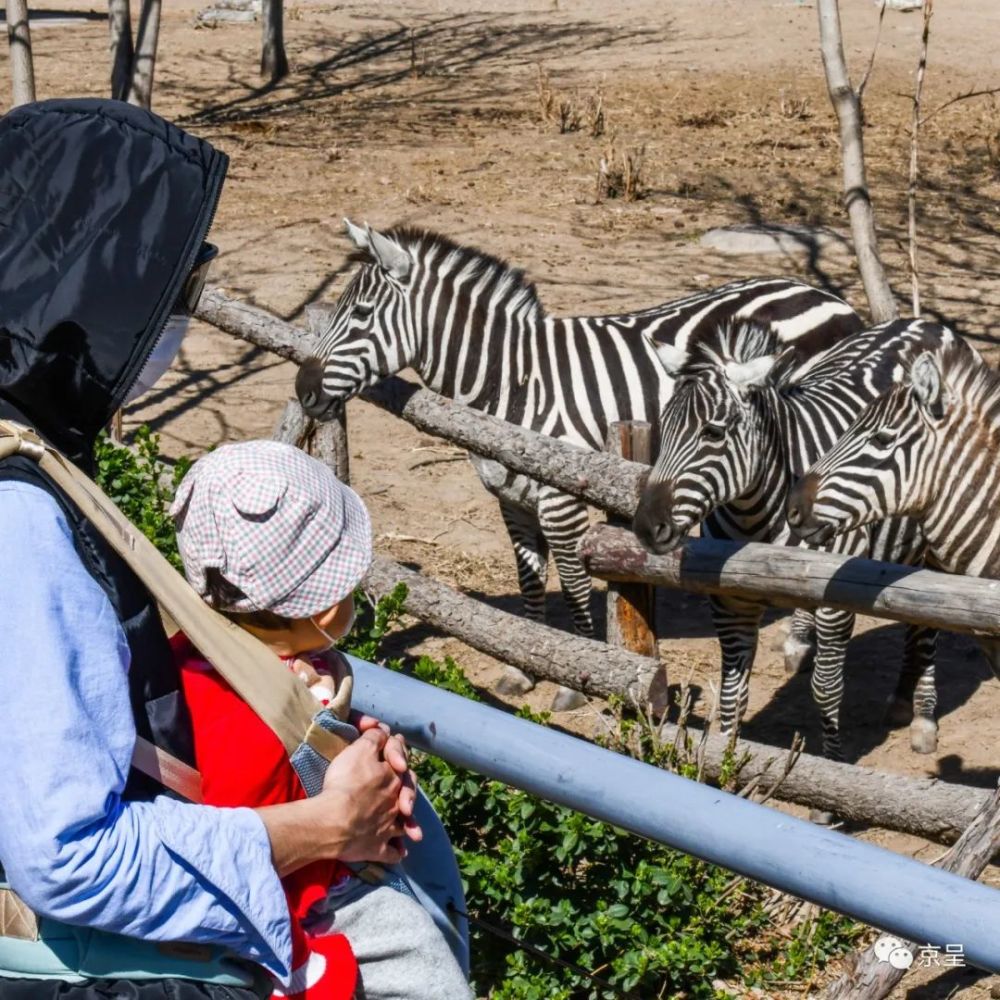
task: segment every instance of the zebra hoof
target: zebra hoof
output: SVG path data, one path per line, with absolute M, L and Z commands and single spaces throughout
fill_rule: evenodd
M 913 719 L 910 725 L 910 740 L 911 748 L 915 753 L 928 754 L 937 752 L 937 743 L 938 729 L 935 721 L 924 717 L 918 717 Z
M 894 695 L 887 704 L 885 716 L 885 722 L 892 727 L 897 728 L 907 725 L 914 721 L 912 701 Z
M 495 686 L 495 691 L 499 694 L 509 696 L 516 696 L 528 693 L 535 687 L 535 680 L 531 677 L 516 667 L 508 665 L 504 669 Z
M 578 709 L 586 705 L 588 700 L 585 695 L 580 692 L 567 687 L 560 687 L 553 699 L 551 706 L 552 712 L 564 712 Z
M 834 823 L 836 818 L 834 813 L 829 811 L 818 809 L 811 809 L 809 815 L 809 820 L 818 825 L 825 826 L 829 826 Z
M 785 641 L 783 645 L 785 672 L 790 675 L 811 670 L 815 649 L 813 645 L 802 640 L 789 636 Z

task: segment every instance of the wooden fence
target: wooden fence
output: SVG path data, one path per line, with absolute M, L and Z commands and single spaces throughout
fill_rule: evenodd
M 1000 583 L 789 547 L 693 540 L 667 556 L 650 555 L 625 528 L 611 524 L 591 528 L 580 549 L 589 572 L 616 585 L 611 601 L 622 606 L 613 619 L 614 645 L 576 636 L 503 612 L 385 558 L 377 557 L 364 586 L 379 597 L 401 581 L 408 586 L 407 612 L 485 653 L 540 677 L 598 696 L 621 694 L 659 711 L 665 707 L 665 678 L 656 658 L 622 647 L 622 643 L 655 651 L 650 611 L 642 588 L 665 586 L 705 593 L 735 593 L 790 607 L 831 605 L 874 616 L 988 636 L 1000 636 Z M 649 466 L 621 456 L 643 444 L 620 437 L 611 453 L 593 452 L 550 438 L 464 406 L 392 376 L 360 395 L 419 429 L 585 500 L 620 523 L 633 515 Z M 836 813 L 848 819 L 950 843 L 990 799 L 987 791 L 937 781 L 892 775 L 800 754 L 790 772 L 788 751 L 740 740 L 735 749 L 747 761 L 738 778 L 742 783 L 776 784 L 775 797 Z M 314 353 L 315 334 L 213 289 L 203 295 L 197 316 L 220 329 L 299 365 Z M 346 426 L 315 426 L 292 400 L 280 420 L 275 436 L 297 444 L 310 443 L 314 453 L 346 472 Z M 718 776 L 730 747 L 724 738 L 708 736 L 698 748 L 707 777 Z M 309 318 L 314 330 L 322 326 L 326 313 L 318 308 Z M 668 739 L 679 735 L 668 725 L 664 731 Z

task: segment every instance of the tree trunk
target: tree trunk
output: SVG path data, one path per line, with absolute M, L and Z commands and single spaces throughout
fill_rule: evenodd
M 262 38 L 261 75 L 271 83 L 276 83 L 287 75 L 289 70 L 283 39 L 283 0 L 262 0 Z
M 630 531 L 599 524 L 591 528 L 581 541 L 580 554 L 589 574 L 605 580 L 637 581 L 702 593 L 718 593 L 790 608 L 826 606 L 946 630 L 984 635 L 1000 635 L 1000 591 L 995 580 L 973 578 L 802 548 L 701 539 L 692 540 L 664 556 L 646 551 Z
M 562 442 L 470 408 L 393 376 L 362 393 L 360 397 L 408 421 L 418 429 L 445 439 L 476 454 L 491 459 L 512 470 L 546 482 L 608 512 L 630 519 L 635 511 L 641 490 L 649 471 L 648 467 Z M 204 292 L 195 315 L 221 329 L 300 365 L 312 355 L 316 340 L 300 328 L 279 319 L 265 310 L 232 299 L 215 288 Z
M 1000 789 L 987 799 L 980 811 L 945 856 L 933 864 L 946 870 L 973 880 L 978 878 L 989 862 L 1000 850 Z M 828 1000 L 880 1000 L 890 993 L 907 972 L 878 957 L 874 945 L 866 950 L 854 952 L 844 960 L 845 972 L 828 987 L 825 996 Z M 924 942 L 906 942 L 905 947 L 914 956 Z
M 111 73 L 111 98 L 123 101 L 127 99 L 132 77 L 134 55 L 129 0 L 109 0 L 108 8 L 109 15 Z
M 148 110 L 151 106 L 161 7 L 161 0 L 143 0 L 137 32 L 134 59 L 128 95 L 128 102 Z
M 597 696 L 624 695 L 644 705 L 648 688 L 657 667 L 656 661 L 594 640 L 581 637 L 501 611 L 385 558 L 376 557 L 363 583 L 364 588 L 379 596 L 390 593 L 399 581 L 407 585 L 406 611 L 415 617 L 459 639 L 474 648 L 536 676 Z
M 6 0 L 6 18 L 10 57 L 10 66 L 12 86 L 12 108 L 35 101 L 35 85 L 28 8 L 26 0 Z
M 859 269 L 874 323 L 880 323 L 897 318 L 898 310 L 878 250 L 873 210 L 867 184 L 864 156 L 861 102 L 850 81 L 844 53 L 838 0 L 817 0 L 821 49 L 829 95 L 839 121 L 843 171 L 844 201 L 849 216 Z

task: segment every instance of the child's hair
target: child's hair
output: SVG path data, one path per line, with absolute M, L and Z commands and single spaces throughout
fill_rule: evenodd
M 284 629 L 291 626 L 293 619 L 278 614 L 266 609 L 248 612 L 231 611 L 226 609 L 246 599 L 246 594 L 224 577 L 217 567 L 208 567 L 205 571 L 205 591 L 203 596 L 209 604 L 227 618 L 238 625 L 270 630 Z

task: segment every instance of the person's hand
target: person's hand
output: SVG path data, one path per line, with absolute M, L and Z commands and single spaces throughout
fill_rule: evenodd
M 390 864 L 398 862 L 403 854 L 401 842 L 405 818 L 400 811 L 400 799 L 404 781 L 384 756 L 390 738 L 378 727 L 368 729 L 330 763 L 324 778 L 323 789 L 314 801 L 328 811 L 331 821 L 342 825 L 345 841 L 337 857 L 345 861 L 370 861 Z
M 385 734 L 388 738 L 383 754 L 385 760 L 401 778 L 402 784 L 399 801 L 400 812 L 404 819 L 404 829 L 407 837 L 415 843 L 423 838 L 423 832 L 419 825 L 412 819 L 416 803 L 417 777 L 409 767 L 408 750 L 404 738 L 399 734 L 391 734 L 388 726 L 373 716 L 361 714 L 355 714 L 351 721 L 361 733 L 377 730 Z
M 396 864 L 404 854 L 402 841 L 406 819 L 400 812 L 399 803 L 404 781 L 382 757 L 388 738 L 379 728 L 365 732 L 333 760 L 327 770 L 321 792 L 310 799 L 255 809 L 269 837 L 274 868 L 282 877 L 312 862 L 321 860 L 368 861 L 386 864 Z

